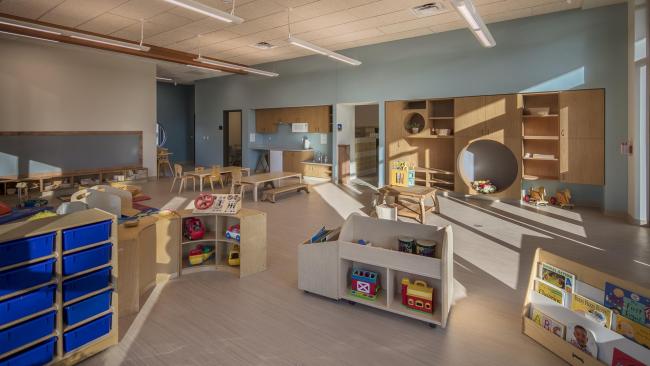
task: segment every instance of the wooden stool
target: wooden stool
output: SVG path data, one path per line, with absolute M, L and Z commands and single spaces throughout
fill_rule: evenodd
M 161 173 L 162 173 L 168 168 L 172 177 L 174 174 L 174 169 L 173 169 L 169 159 L 168 155 L 158 155 L 157 158 L 157 177 L 160 177 Z M 162 165 L 162 170 L 161 168 Z

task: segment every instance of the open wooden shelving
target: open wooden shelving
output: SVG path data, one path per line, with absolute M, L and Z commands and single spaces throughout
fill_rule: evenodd
M 558 180 L 560 171 L 558 162 L 560 151 L 559 145 L 560 137 L 559 106 L 559 93 L 537 93 L 523 95 L 522 144 L 522 164 L 524 180 Z M 548 115 L 529 115 L 529 108 L 548 108 Z M 554 157 L 534 157 L 533 154 L 542 154 Z

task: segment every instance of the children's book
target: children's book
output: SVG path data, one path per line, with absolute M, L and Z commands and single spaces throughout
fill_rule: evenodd
M 315 234 L 314 234 L 310 240 L 310 243 L 318 243 L 323 241 L 327 234 L 328 233 L 324 226 L 322 228 Z
M 644 325 L 650 327 L 650 299 L 610 283 L 606 282 L 605 287 L 605 296 L 604 305 L 609 308 L 613 309 L 616 313 L 622 315 L 628 319 Z
M 611 365 L 614 366 L 645 366 L 647 365 L 641 362 L 621 351 L 617 348 L 614 348 L 612 360 Z
M 580 295 L 572 293 L 571 310 L 582 315 L 591 320 L 607 328 L 611 328 L 612 320 L 612 310 L 594 301 Z
M 646 327 L 623 316 L 616 313 L 615 318 L 616 325 L 614 329 L 616 332 L 633 341 L 649 349 L 650 349 L 650 328 Z
M 598 348 L 595 335 L 592 331 L 587 328 L 584 324 L 574 322 L 570 322 L 568 326 L 566 337 L 566 341 L 573 345 L 573 346 L 590 355 L 595 358 L 597 358 L 598 352 Z
M 550 332 L 563 339 L 565 338 L 566 326 L 558 321 L 550 317 L 535 307 L 531 306 L 531 312 L 530 317 L 533 321 L 546 330 Z
M 567 301 L 567 296 L 565 291 L 549 283 L 539 279 L 535 279 L 535 291 L 564 306 Z
M 558 268 L 546 263 L 541 263 L 541 267 L 539 277 L 545 281 L 552 284 L 557 287 L 562 289 L 570 293 L 574 292 L 575 282 L 575 275 Z

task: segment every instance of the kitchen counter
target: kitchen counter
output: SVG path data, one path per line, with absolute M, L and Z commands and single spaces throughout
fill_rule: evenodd
M 292 151 L 296 152 L 309 151 L 314 151 L 313 149 L 293 148 L 277 146 L 273 146 L 253 145 L 249 145 L 249 148 L 255 150 L 259 150 L 280 151 Z
M 300 163 L 305 164 L 314 165 L 323 166 L 332 167 L 332 164 L 330 163 L 322 163 L 311 161 L 304 161 Z

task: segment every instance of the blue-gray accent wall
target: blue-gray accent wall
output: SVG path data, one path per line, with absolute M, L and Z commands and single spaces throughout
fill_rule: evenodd
M 625 4 L 586 10 L 576 10 L 489 24 L 498 45 L 493 49 L 482 48 L 467 29 L 344 50 L 340 53 L 363 61 L 363 65 L 354 67 L 317 55 L 266 64 L 257 67 L 280 73 L 278 78 L 239 75 L 201 80 L 196 83 L 197 144 L 196 149 L 197 164 L 205 165 L 222 162 L 222 135 L 218 128 L 222 121 L 222 110 L 243 109 L 244 161 L 245 166 L 254 167 L 257 154 L 248 148 L 250 132 L 254 132 L 255 108 L 366 102 L 378 102 L 380 106 L 380 165 L 384 160 L 384 102 L 388 100 L 483 95 L 529 91 L 550 91 L 566 89 L 604 88 L 606 92 L 606 128 L 605 155 L 606 183 L 605 187 L 572 185 L 574 196 L 579 201 L 597 203 L 609 212 L 625 212 L 627 208 L 627 160 L 619 154 L 618 144 L 627 139 L 627 13 Z M 379 175 L 383 179 L 384 167 L 380 166 Z
M 194 85 L 175 85 L 171 83 L 161 82 L 157 82 L 157 120 L 164 128 L 167 134 L 167 140 L 164 147 L 174 154 L 170 157 L 173 162 L 192 162 L 194 159 L 193 126 L 194 110 L 195 106 L 194 97 Z

